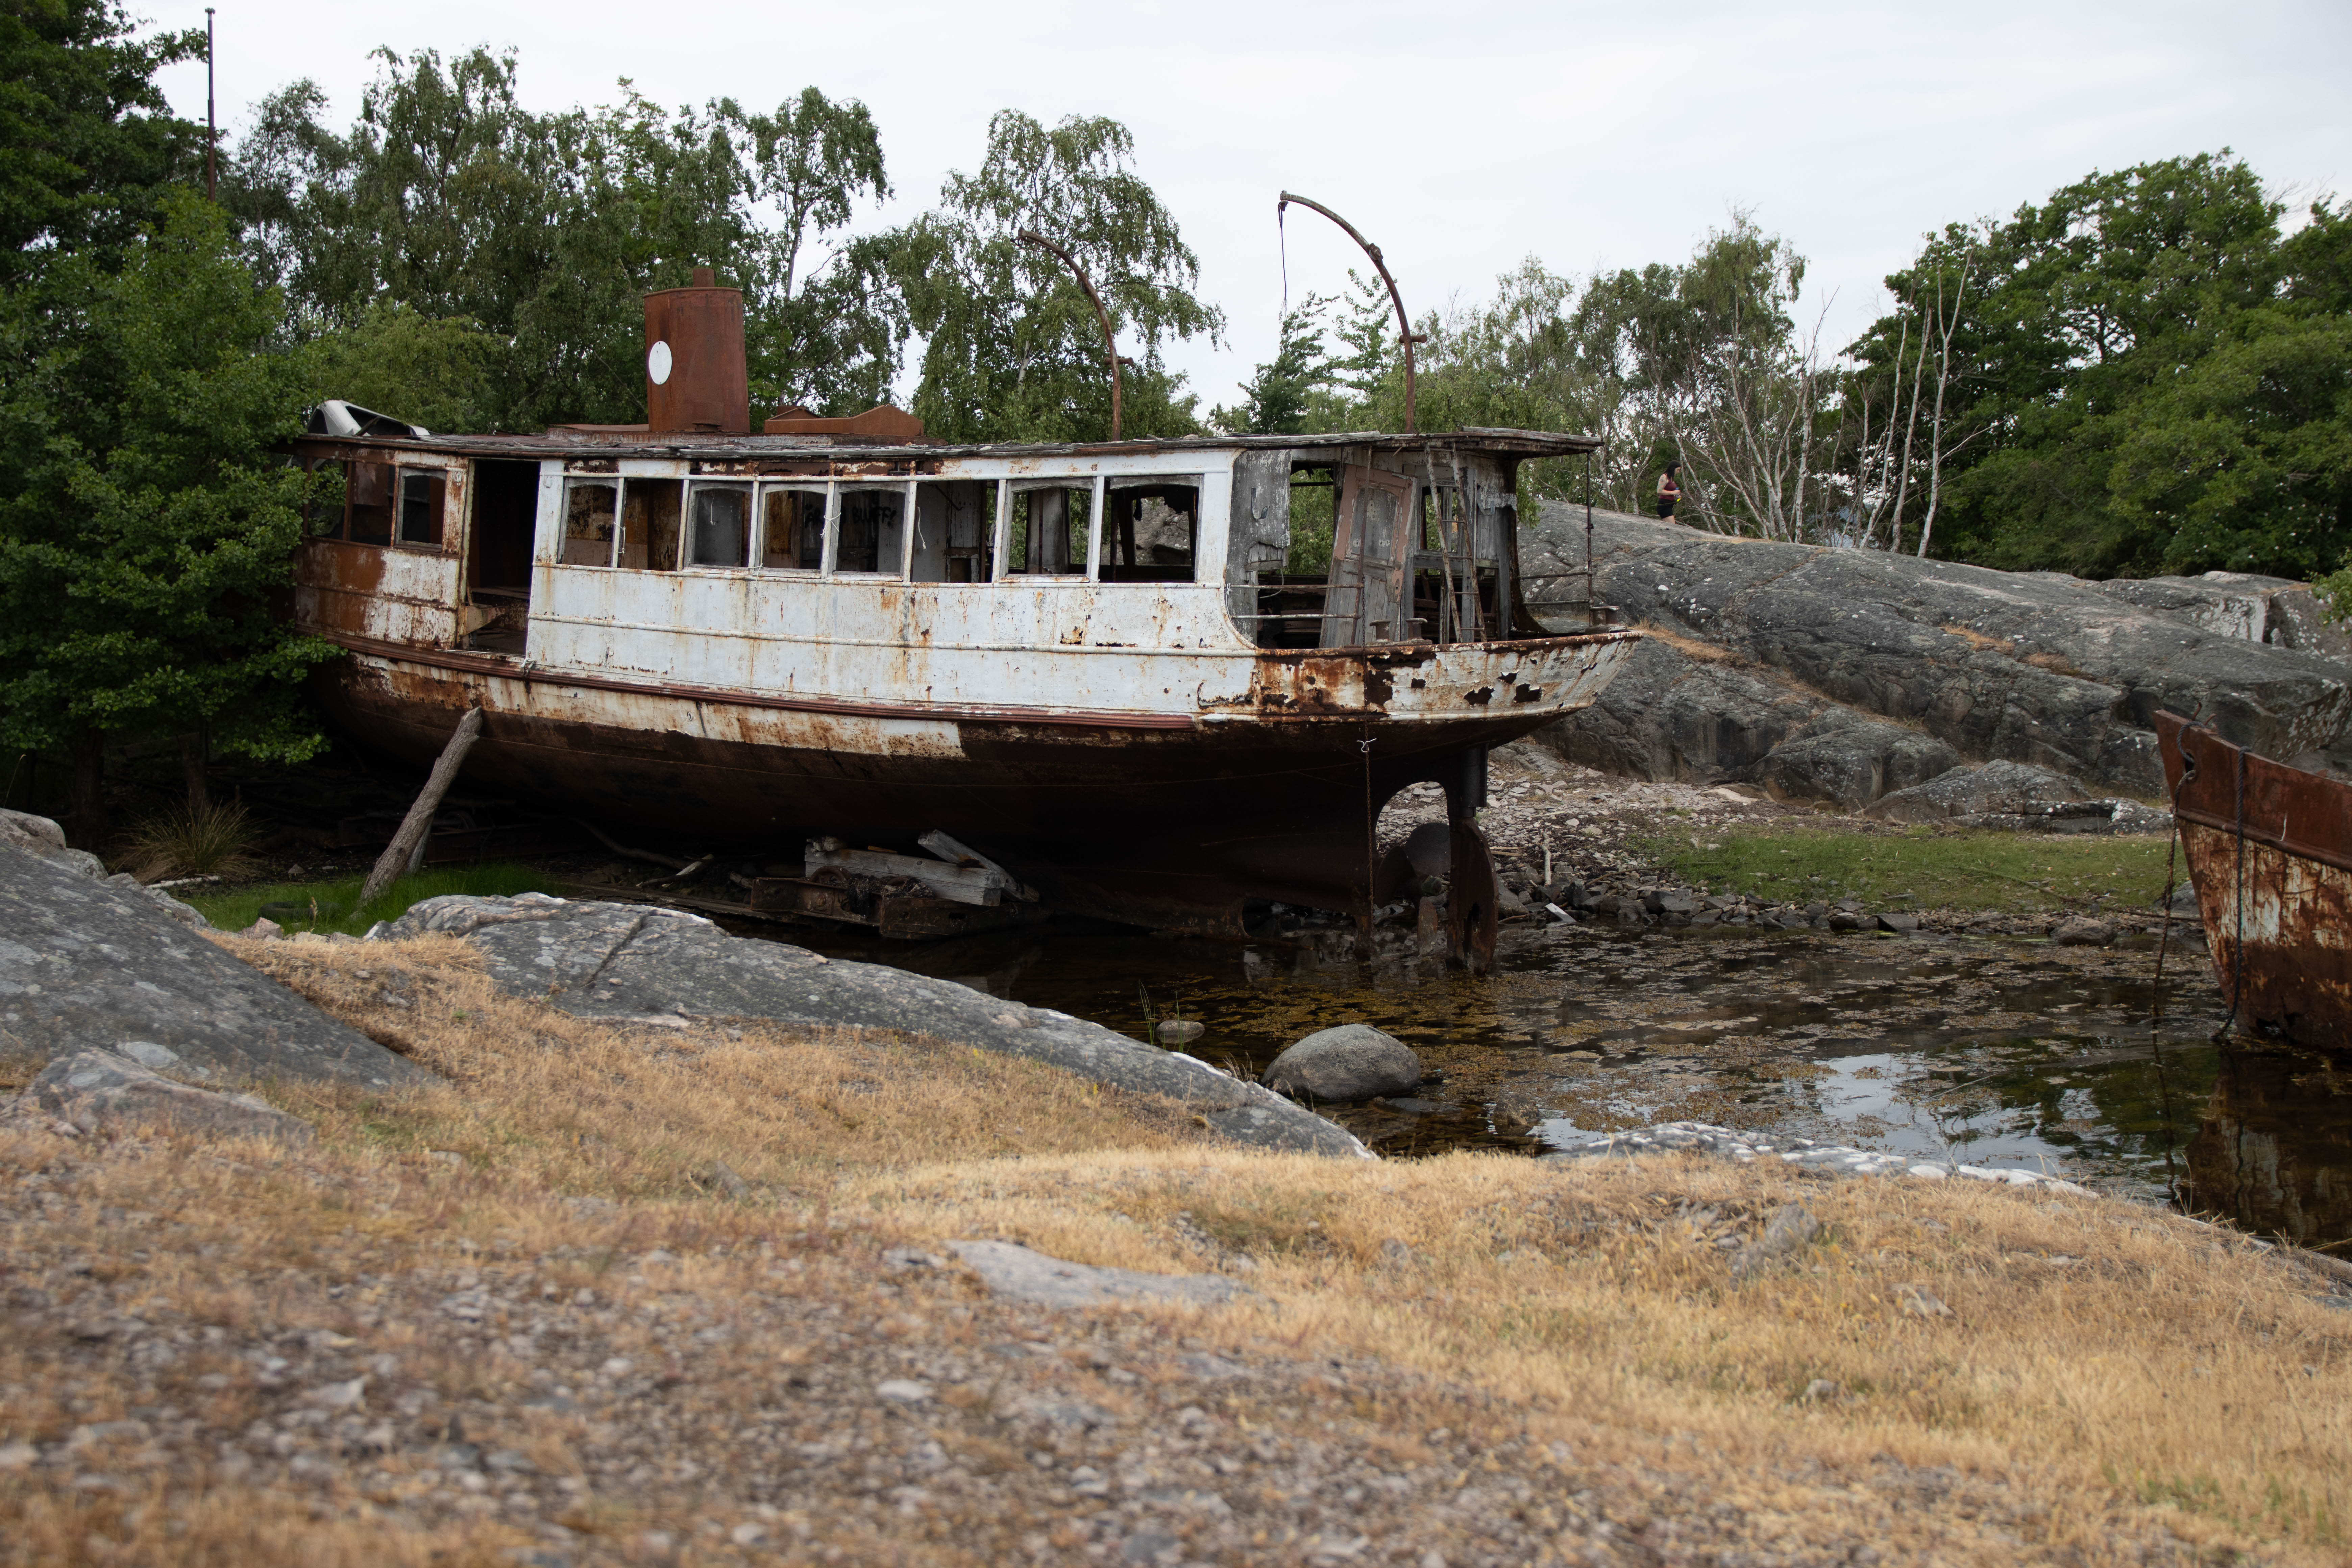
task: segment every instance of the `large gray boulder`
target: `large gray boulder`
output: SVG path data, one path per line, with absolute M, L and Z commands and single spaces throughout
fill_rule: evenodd
M 2223 636 L 2309 652 L 2344 663 L 2352 663 L 2352 634 L 2328 622 L 2310 585 L 2288 579 L 2215 571 L 2195 577 L 2168 576 L 2147 579 L 2113 579 L 2094 584 L 2102 593 L 2121 601 L 2179 616 Z
M 0 808 L 0 844 L 47 858 L 97 879 L 107 876 L 102 862 L 95 855 L 68 847 L 60 826 L 51 818 Z
M 1363 1100 L 1379 1096 L 1408 1093 L 1421 1083 L 1423 1073 L 1419 1058 L 1409 1045 L 1370 1026 L 1350 1023 L 1313 1033 L 1286 1047 L 1261 1074 L 1261 1082 L 1276 1090 L 1335 1102 Z
M 1863 815 L 1891 823 L 1916 824 L 1989 816 L 2024 816 L 2048 814 L 2059 807 L 2093 803 L 2093 796 L 2075 781 L 2049 769 L 1998 760 L 1975 769 L 1955 770 L 1930 782 L 1890 795 L 1867 807 Z
M 1816 716 L 1804 731 L 1780 743 L 1755 768 L 1742 772 L 1777 798 L 1832 800 L 1849 810 L 1864 807 L 1891 792 L 1904 790 L 1947 773 L 1960 764 L 1960 756 L 1946 742 L 1901 725 L 1864 717 L 1834 706 Z
M 1857 711 L 1804 689 L 1770 670 L 1744 668 L 1727 651 L 1678 637 L 1653 636 L 1637 645 L 1592 707 L 1538 733 L 1538 738 L 1574 761 L 1609 772 L 1661 781 L 1756 783 L 1779 798 L 1831 800 L 1849 811 L 1960 764 L 1961 757 L 1949 744 L 1916 729 Z
M 93 1047 L 52 1058 L 8 1109 L 10 1116 L 67 1122 L 78 1132 L 177 1131 L 231 1136 L 261 1136 L 287 1142 L 310 1142 L 313 1134 L 310 1124 L 248 1094 L 219 1092 L 173 1080 L 145 1064 L 169 1068 L 179 1064 L 173 1054 L 150 1042 L 131 1042 L 124 1053 Z
M 961 984 L 884 966 L 832 960 L 787 943 L 734 937 L 698 916 L 657 908 L 527 894 L 513 898 L 452 896 L 424 900 L 370 936 L 399 939 L 435 931 L 465 936 L 481 952 L 494 983 L 512 994 L 545 998 L 565 1012 L 593 1018 L 747 1017 L 903 1031 L 1033 1059 L 1125 1089 L 1167 1096 L 1189 1106 L 1213 1129 L 1242 1143 L 1338 1155 L 1365 1155 L 1362 1143 L 1336 1124 L 1181 1053 L 1160 1050 L 1090 1022 L 992 996 Z
M 175 1075 L 215 1083 L 276 1076 L 383 1087 L 428 1079 L 430 1074 L 317 1008 L 181 925 L 146 890 L 88 878 L 62 863 L 0 844 L 0 1049 L 46 1061 L 92 1047 L 124 1049 L 139 1043 L 166 1050 L 176 1059 Z
M 1943 822 L 1963 826 L 2083 834 L 2169 832 L 2172 824 L 2169 812 L 2125 797 L 2098 797 L 2077 782 L 2047 769 L 1999 760 L 1973 769 L 1956 769 L 1922 784 L 1890 795 L 1866 807 L 1862 815 L 1882 821 L 1907 824 Z
M 128 873 L 107 874 L 102 861 L 94 854 L 68 847 L 61 826 L 52 819 L 8 810 L 0 810 L 0 843 L 38 856 L 78 874 L 142 892 L 176 921 L 195 930 L 211 930 L 210 921 L 197 910 L 162 889 L 145 886 Z
M 2210 719 L 2224 738 L 2273 758 L 2343 752 L 2352 719 L 2352 668 L 2318 653 L 2225 636 L 2168 609 L 2145 607 L 2084 581 L 2053 574 L 2016 574 L 1881 552 L 1730 539 L 1621 513 L 1595 516 L 1594 563 L 1598 595 L 1634 620 L 1730 653 L 1746 668 L 1862 712 L 1916 725 L 1965 757 L 2026 762 L 2122 792 L 2153 796 L 2162 790 L 2151 719 L 2159 708 Z M 1580 570 L 1584 545 L 1582 510 L 1548 504 L 1521 552 L 1531 575 Z M 1564 721 L 1573 729 L 1593 721 L 1589 715 Z

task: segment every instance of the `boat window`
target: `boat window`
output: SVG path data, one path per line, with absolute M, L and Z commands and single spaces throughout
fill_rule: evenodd
M 746 565 L 752 488 L 747 483 L 698 483 L 691 489 L 688 563 L 694 566 L 741 568 Z
M 572 479 L 567 488 L 565 536 L 562 559 L 562 564 L 609 567 L 613 563 L 619 487 L 616 481 L 606 479 Z
M 364 461 L 352 464 L 351 475 L 348 537 L 355 542 L 375 545 L 388 544 L 393 537 L 394 470 L 390 464 Z
M 313 538 L 341 539 L 343 532 L 350 479 L 346 462 L 326 458 L 308 466 L 315 476 L 331 476 L 326 479 L 314 479 L 314 490 L 306 506 L 308 531 Z
M 1115 476 L 1107 481 L 1106 520 L 1099 577 L 1106 581 L 1196 581 L 1201 482 L 1200 476 Z
M 838 493 L 836 545 L 834 570 L 840 574 L 877 574 L 896 576 L 901 569 L 905 545 L 906 486 L 899 484 L 888 486 L 845 486 Z
M 1008 574 L 1083 575 L 1087 571 L 1094 488 L 1091 480 L 1075 484 L 1066 479 L 1014 482 L 1005 562 Z
M 401 469 L 399 476 L 399 542 L 404 544 L 437 547 L 442 543 L 444 510 L 446 499 L 446 479 L 441 471 L 429 469 Z
M 765 568 L 815 571 L 821 569 L 826 489 L 822 483 L 792 485 L 768 484 L 761 486 L 759 506 L 761 526 L 761 564 Z
M 990 580 L 997 484 L 981 480 L 941 480 L 918 485 L 910 580 L 920 583 L 979 583 Z
M 625 479 L 622 497 L 620 564 L 625 568 L 662 572 L 674 571 L 678 563 L 683 480 L 669 479 Z

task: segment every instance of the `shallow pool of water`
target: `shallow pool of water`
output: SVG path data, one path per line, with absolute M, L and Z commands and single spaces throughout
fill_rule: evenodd
M 2150 1198 L 2188 1191 L 2194 1205 L 2311 1241 L 2352 1238 L 2352 1071 L 2287 1050 L 2212 1041 L 2225 1009 L 2201 947 L 2167 956 L 2162 1020 L 2152 1017 L 2158 955 L 2154 942 L 2095 951 L 2011 941 L 1700 930 L 1635 932 L 1582 927 L 1507 940 L 1495 975 L 1469 977 L 1432 960 L 1372 967 L 1288 950 L 1245 948 L 1059 922 L 1024 933 L 921 947 L 835 946 L 827 950 L 939 975 L 1146 1037 L 1148 1017 L 1184 1016 L 1208 1026 L 1192 1053 L 1252 1076 L 1301 1035 L 1341 1022 L 1368 1022 L 1413 1044 L 1433 1073 L 1412 1110 L 1372 1105 L 1320 1107 L 1387 1156 L 1478 1146 L 1541 1154 L 1609 1131 L 1676 1120 L 1701 1120 L 1781 1140 L 1802 1137 L 1949 1161 L 2047 1171 Z

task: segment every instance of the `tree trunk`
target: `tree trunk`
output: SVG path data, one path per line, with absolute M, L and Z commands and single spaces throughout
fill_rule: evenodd
M 69 840 L 75 847 L 96 851 L 110 834 L 110 825 L 104 796 L 104 734 L 100 729 L 89 728 L 75 732 L 69 742 Z
M 463 717 L 400 827 L 367 878 L 356 904 L 362 909 L 411 866 L 411 862 L 423 847 L 439 803 L 454 781 L 466 754 L 480 732 L 483 722 L 482 710 L 473 707 Z
M 183 740 L 181 757 L 189 813 L 193 816 L 205 813 L 209 805 L 207 769 L 209 753 L 209 725 L 200 720 L 194 732 Z

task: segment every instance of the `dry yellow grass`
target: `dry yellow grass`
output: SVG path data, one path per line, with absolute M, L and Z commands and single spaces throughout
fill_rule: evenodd
M 1602 1428 L 1695 1435 L 1735 1476 L 1803 1454 L 1846 1465 L 1889 1454 L 1906 1464 L 1997 1474 L 2049 1501 L 2063 1545 L 2095 1549 L 2065 1518 L 2104 1530 L 2113 1496 L 2174 1509 L 2213 1540 L 2298 1542 L 2336 1561 L 2352 1515 L 2352 1313 L 2315 1301 L 2328 1283 L 2190 1222 L 2116 1201 L 2049 1197 L 1971 1184 L 1811 1179 L 1706 1160 L 1661 1158 L 1571 1168 L 1466 1153 L 1405 1165 L 1361 1166 L 1223 1153 L 1133 1160 L 1097 1155 L 982 1171 L 954 1169 L 872 1176 L 850 1184 L 859 1202 L 918 1235 L 1005 1234 L 1059 1256 L 1150 1270 L 1199 1267 L 1173 1217 L 1255 1258 L 1264 1300 L 1237 1311 L 1261 1332 L 1329 1343 L 1536 1399 Z M 1738 1284 L 1709 1234 L 1735 1226 L 1747 1234 L 1788 1202 L 1801 1203 L 1830 1228 L 1800 1266 Z M 1910 1289 L 1943 1301 L 1948 1316 L 1906 1310 Z
M 1034 1063 L 878 1031 L 707 1024 L 599 1024 L 499 993 L 462 939 L 435 936 L 400 943 L 338 944 L 221 939 L 219 942 L 343 1021 L 444 1076 L 447 1084 L 376 1095 L 325 1084 L 280 1084 L 270 1090 L 280 1104 L 316 1121 L 324 1136 L 411 1157 L 433 1149 L 545 1190 L 612 1198 L 688 1195 L 711 1186 L 714 1163 L 757 1188 L 824 1192 L 844 1164 L 893 1166 L 948 1159 L 1189 1144 L 1202 1137 L 1192 1117 L 1175 1103 L 1095 1086 Z
M 1099 1093 L 1045 1069 L 911 1040 L 591 1025 L 492 994 L 461 942 L 238 950 L 453 1081 L 387 1096 L 280 1084 L 265 1091 L 320 1124 L 310 1151 L 159 1138 L 98 1150 L 36 1131 L 0 1131 L 9 1333 L 0 1347 L 0 1560 L 19 1563 L 493 1563 L 528 1548 L 582 1563 L 761 1559 L 965 1563 L 1112 1559 L 1143 1498 L 1118 1478 L 1163 1472 L 1221 1490 L 1220 1510 L 1166 1525 L 1189 1561 L 1304 1561 L 1360 1531 L 1359 1561 L 1675 1561 L 1732 1550 L 1798 1562 L 2138 1563 L 2242 1552 L 2281 1563 L 2340 1563 L 2352 1488 L 2352 1314 L 2315 1302 L 2324 1279 L 2193 1224 L 2128 1205 L 1942 1183 L 1821 1180 L 1691 1159 L 1569 1166 L 1468 1154 L 1403 1164 L 1267 1156 L 1208 1143 L 1175 1107 Z M 892 1271 L 886 1247 L 1000 1237 L 1078 1261 L 1168 1271 L 1239 1269 L 1255 1293 L 1234 1307 L 1054 1314 L 992 1302 L 954 1270 Z M 1748 1238 L 1790 1201 L 1829 1226 L 1821 1245 L 1741 1282 L 1717 1238 Z M 921 1376 L 938 1392 L 919 1415 L 878 1407 L 871 1391 L 891 1376 Z M 519 1456 L 512 1471 L 450 1461 L 453 1418 L 471 1443 Z M 361 1374 L 375 1380 L 350 1411 L 322 1408 L 315 1391 Z M 1204 1384 L 1182 1362 L 1212 1349 L 1249 1375 Z M 1948 1316 L 1905 1310 L 1906 1290 L 1941 1300 Z

